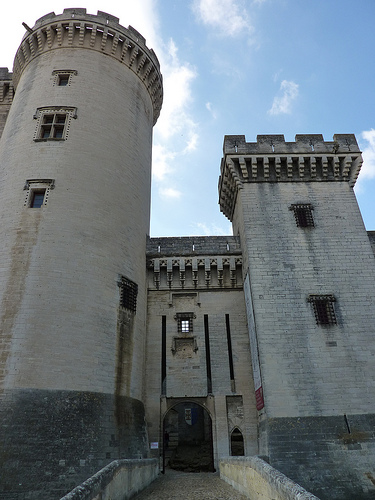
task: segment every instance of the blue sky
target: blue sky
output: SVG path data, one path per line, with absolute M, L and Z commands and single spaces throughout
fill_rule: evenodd
M 73 6 L 85 7 L 91 15 L 101 10 L 119 17 L 123 26 L 132 25 L 146 37 L 148 46 L 154 49 L 160 61 L 164 80 L 164 105 L 154 133 L 151 236 L 217 235 L 231 234 L 231 224 L 219 211 L 217 187 L 224 134 L 243 134 L 249 142 L 255 141 L 258 134 L 284 134 L 286 141 L 293 141 L 296 134 L 321 133 L 327 141 L 336 133 L 355 133 L 364 157 L 364 164 L 355 189 L 367 230 L 375 230 L 375 66 L 373 52 L 375 44 L 375 0 L 143 0 L 123 1 L 107 0 L 103 2 L 92 1 Z M 57 15 L 70 5 L 65 2 L 37 0 L 21 9 L 8 1 L 2 8 L 2 18 L 7 20 L 0 33 L 0 66 L 12 67 L 14 55 L 24 33 L 23 21 L 32 27 L 37 18 L 53 10 Z

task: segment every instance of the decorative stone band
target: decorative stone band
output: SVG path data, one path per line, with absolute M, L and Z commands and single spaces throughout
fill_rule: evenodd
M 62 15 L 49 14 L 39 19 L 33 28 L 28 29 L 16 54 L 14 62 L 13 80 L 15 88 L 24 69 L 34 58 L 48 51 L 63 48 L 81 48 L 100 52 L 116 59 L 134 72 L 141 80 L 147 88 L 153 104 L 153 123 L 155 124 L 160 113 L 163 97 L 162 79 L 159 62 L 153 50 L 147 48 L 145 38 L 130 26 L 126 28 L 119 24 L 119 18 L 100 11 L 95 15 L 86 14 L 86 9 L 65 9 Z
M 242 257 L 238 256 L 230 256 L 226 257 L 218 256 L 212 257 L 170 258 L 156 258 L 148 261 L 148 266 L 154 273 L 154 285 L 156 289 L 189 288 L 197 289 L 206 288 L 234 288 L 242 285 L 237 282 L 237 268 L 241 268 L 242 264 Z
M 219 181 L 219 201 L 221 210 L 231 221 L 233 214 L 237 193 L 242 188 L 244 183 L 269 182 L 347 181 L 352 188 L 358 176 L 363 160 L 354 134 L 338 134 L 334 136 L 334 141 L 324 142 L 322 135 L 316 134 L 310 135 L 296 135 L 296 142 L 285 142 L 283 135 L 277 135 L 257 136 L 257 143 L 246 143 L 245 136 L 225 136 L 224 143 L 224 157 L 221 163 L 221 173 Z

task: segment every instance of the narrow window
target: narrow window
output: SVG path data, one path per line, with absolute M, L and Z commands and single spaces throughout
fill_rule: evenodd
M 44 199 L 46 190 L 44 189 L 42 190 L 36 190 L 32 192 L 32 195 L 30 207 L 33 208 L 41 208 L 44 202 Z
M 166 317 L 164 314 L 162 317 L 162 343 L 161 364 L 161 393 L 162 395 L 166 395 Z
M 56 86 L 63 87 L 70 86 L 72 82 L 73 76 L 75 76 L 78 74 L 76 70 L 61 69 L 63 70 L 54 70 L 52 73 L 53 77 L 53 85 Z
M 226 325 L 227 341 L 228 351 L 229 363 L 230 375 L 232 392 L 235 392 L 235 384 L 234 371 L 233 356 L 232 347 L 231 336 L 230 323 L 229 314 L 225 314 L 226 321 Z
M 207 386 L 207 390 L 208 394 L 212 394 L 212 383 L 211 364 L 210 347 L 209 326 L 208 315 L 204 315 L 204 327 L 205 337 L 206 359 L 206 364 Z
M 292 204 L 289 209 L 294 212 L 295 219 L 297 227 L 301 227 L 303 228 L 310 227 L 314 227 L 314 221 L 312 211 L 314 207 L 310 204 Z
M 124 308 L 135 313 L 136 311 L 137 299 L 138 289 L 138 285 L 125 277 L 121 277 L 120 284 L 119 282 L 120 290 L 120 305 Z
M 40 208 L 47 205 L 50 193 L 55 187 L 55 183 L 54 179 L 29 179 L 25 181 L 24 189 L 26 192 L 24 203 L 24 207 L 29 208 Z
M 243 436 L 240 430 L 237 427 L 232 431 L 231 436 L 231 456 L 244 456 L 244 443 Z
M 312 305 L 317 325 L 321 325 L 328 326 L 337 324 L 336 316 L 335 314 L 334 305 L 333 305 L 336 300 L 333 295 L 310 295 L 308 300 Z

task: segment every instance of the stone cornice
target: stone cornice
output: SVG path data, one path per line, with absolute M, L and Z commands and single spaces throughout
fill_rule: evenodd
M 65 9 L 62 15 L 49 14 L 37 20 L 35 26 L 26 33 L 18 50 L 14 61 L 13 80 L 16 87 L 24 68 L 34 59 L 43 53 L 61 48 L 82 48 L 96 51 L 117 59 L 120 63 L 124 64 L 136 74 L 147 88 L 153 104 L 153 119 L 154 125 L 160 113 L 163 97 L 162 77 L 158 60 L 153 50 L 146 47 L 146 39 L 130 26 L 126 28 L 120 25 L 118 18 L 100 11 L 95 15 L 86 14 L 86 9 Z
M 237 269 L 242 267 L 242 255 L 229 255 L 225 256 L 219 255 L 189 257 L 173 256 L 175 257 L 159 258 L 152 258 L 147 260 L 147 267 L 154 272 L 154 287 L 158 290 L 173 289 L 217 289 L 241 287 L 243 283 L 238 283 L 238 278 Z
M 221 211 L 232 221 L 238 190 L 242 188 L 245 183 L 270 182 L 311 182 L 334 181 L 347 181 L 352 188 L 358 176 L 363 160 L 354 134 L 336 134 L 333 141 L 324 141 L 322 135 L 318 134 L 296 135 L 296 142 L 285 142 L 283 135 L 258 135 L 256 143 L 247 143 L 244 135 L 234 136 L 225 136 L 224 143 L 224 157 L 221 163 L 221 174 L 219 180 L 219 202 Z

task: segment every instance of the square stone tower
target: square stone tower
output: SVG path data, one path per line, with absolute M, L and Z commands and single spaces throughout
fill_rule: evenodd
M 283 135 L 258 136 L 255 143 L 247 143 L 244 136 L 226 136 L 219 185 L 221 211 L 233 222 L 234 236 L 240 235 L 243 256 L 244 287 L 259 421 L 260 454 L 268 456 L 271 464 L 322 498 L 363 498 L 370 481 L 366 475 L 374 458 L 375 386 L 375 258 L 352 190 L 363 161 L 354 135 L 340 135 L 328 142 L 320 135 L 297 135 L 294 142 L 285 142 Z

